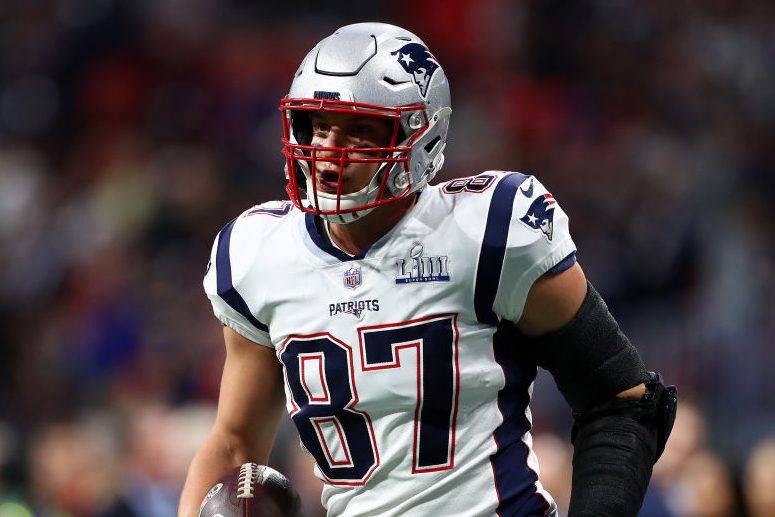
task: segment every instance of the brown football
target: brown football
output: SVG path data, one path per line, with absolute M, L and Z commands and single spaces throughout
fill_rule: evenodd
M 246 463 L 226 473 L 207 493 L 201 505 L 199 517 L 303 517 L 303 509 L 299 495 L 285 476 L 270 467 L 253 463 Z

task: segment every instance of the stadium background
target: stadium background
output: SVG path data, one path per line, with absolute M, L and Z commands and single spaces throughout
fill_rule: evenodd
M 231 2 L 212 0 L 5 0 L 0 3 L 0 516 L 172 516 L 187 463 L 212 420 L 223 356 L 221 333 L 200 286 L 212 239 L 223 224 L 256 202 L 284 197 L 278 104 L 300 59 L 315 42 L 342 24 L 369 19 L 397 23 L 421 35 L 441 62 L 452 84 L 453 113 L 446 165 L 438 180 L 470 175 L 492 168 L 536 173 L 569 212 L 581 264 L 648 363 L 679 386 L 683 403 L 674 438 L 656 473 L 642 516 L 775 516 L 775 445 L 775 395 L 775 35 L 775 4 L 767 1 L 607 0 L 588 2 L 491 0 Z M 567 498 L 569 414 L 548 376 L 540 375 L 533 405 L 536 439 L 546 484 L 563 505 Z M 293 478 L 314 516 L 318 485 L 308 476 L 309 462 L 286 421 L 272 463 Z M 755 505 L 774 505 L 756 514 Z

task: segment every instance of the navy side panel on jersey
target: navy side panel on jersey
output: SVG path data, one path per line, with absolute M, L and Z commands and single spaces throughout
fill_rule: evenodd
M 536 484 L 539 475 L 528 465 L 529 448 L 520 438 L 532 428 L 525 412 L 530 400 L 529 387 L 534 380 L 537 372 L 536 364 L 523 352 L 526 348 L 519 343 L 520 335 L 510 322 L 502 321 L 494 337 L 495 360 L 503 367 L 506 385 L 498 394 L 498 406 L 505 420 L 495 431 L 494 435 L 498 450 L 491 458 L 499 499 L 498 516 L 503 517 L 543 516 L 549 507 L 547 500 L 537 492 Z
M 498 319 L 493 310 L 493 306 L 497 292 L 506 248 L 514 202 L 514 198 L 520 185 L 524 182 L 527 176 L 520 173 L 512 173 L 502 179 L 496 186 L 491 199 L 479 260 L 477 271 L 474 302 L 477 318 L 480 322 L 494 325 L 498 325 Z
M 234 219 L 226 225 L 220 233 L 216 258 L 217 288 L 218 295 L 231 307 L 243 316 L 258 329 L 263 331 L 268 332 L 268 326 L 262 323 L 255 318 L 251 312 L 247 304 L 243 298 L 233 285 L 231 268 L 230 253 L 230 243 L 232 230 L 237 219 Z

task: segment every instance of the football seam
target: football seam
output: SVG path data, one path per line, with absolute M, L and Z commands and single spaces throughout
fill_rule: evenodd
M 246 463 L 241 466 L 238 482 L 237 498 L 254 498 L 254 489 L 258 476 L 258 465 L 254 463 Z

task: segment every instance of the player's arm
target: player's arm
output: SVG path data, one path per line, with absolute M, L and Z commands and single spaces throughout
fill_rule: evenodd
M 573 410 L 575 420 L 572 439 L 574 446 L 572 491 L 569 516 L 624 517 L 637 515 L 650 479 L 653 464 L 662 452 L 675 415 L 676 398 L 675 387 L 666 388 L 657 375 L 647 372 L 636 350 L 621 331 L 599 295 L 587 281 L 579 265 L 575 264 L 559 274 L 542 277 L 533 284 L 517 328 L 526 336 L 537 363 L 551 373 L 561 392 Z
M 217 415 L 212 429 L 192 460 L 181 496 L 178 513 L 179 517 L 197 517 L 203 497 L 209 488 L 229 469 L 249 461 L 266 465 L 283 409 L 282 376 L 280 364 L 271 348 L 259 345 L 236 333 L 228 327 L 224 327 L 224 335 L 227 353 L 221 383 Z

